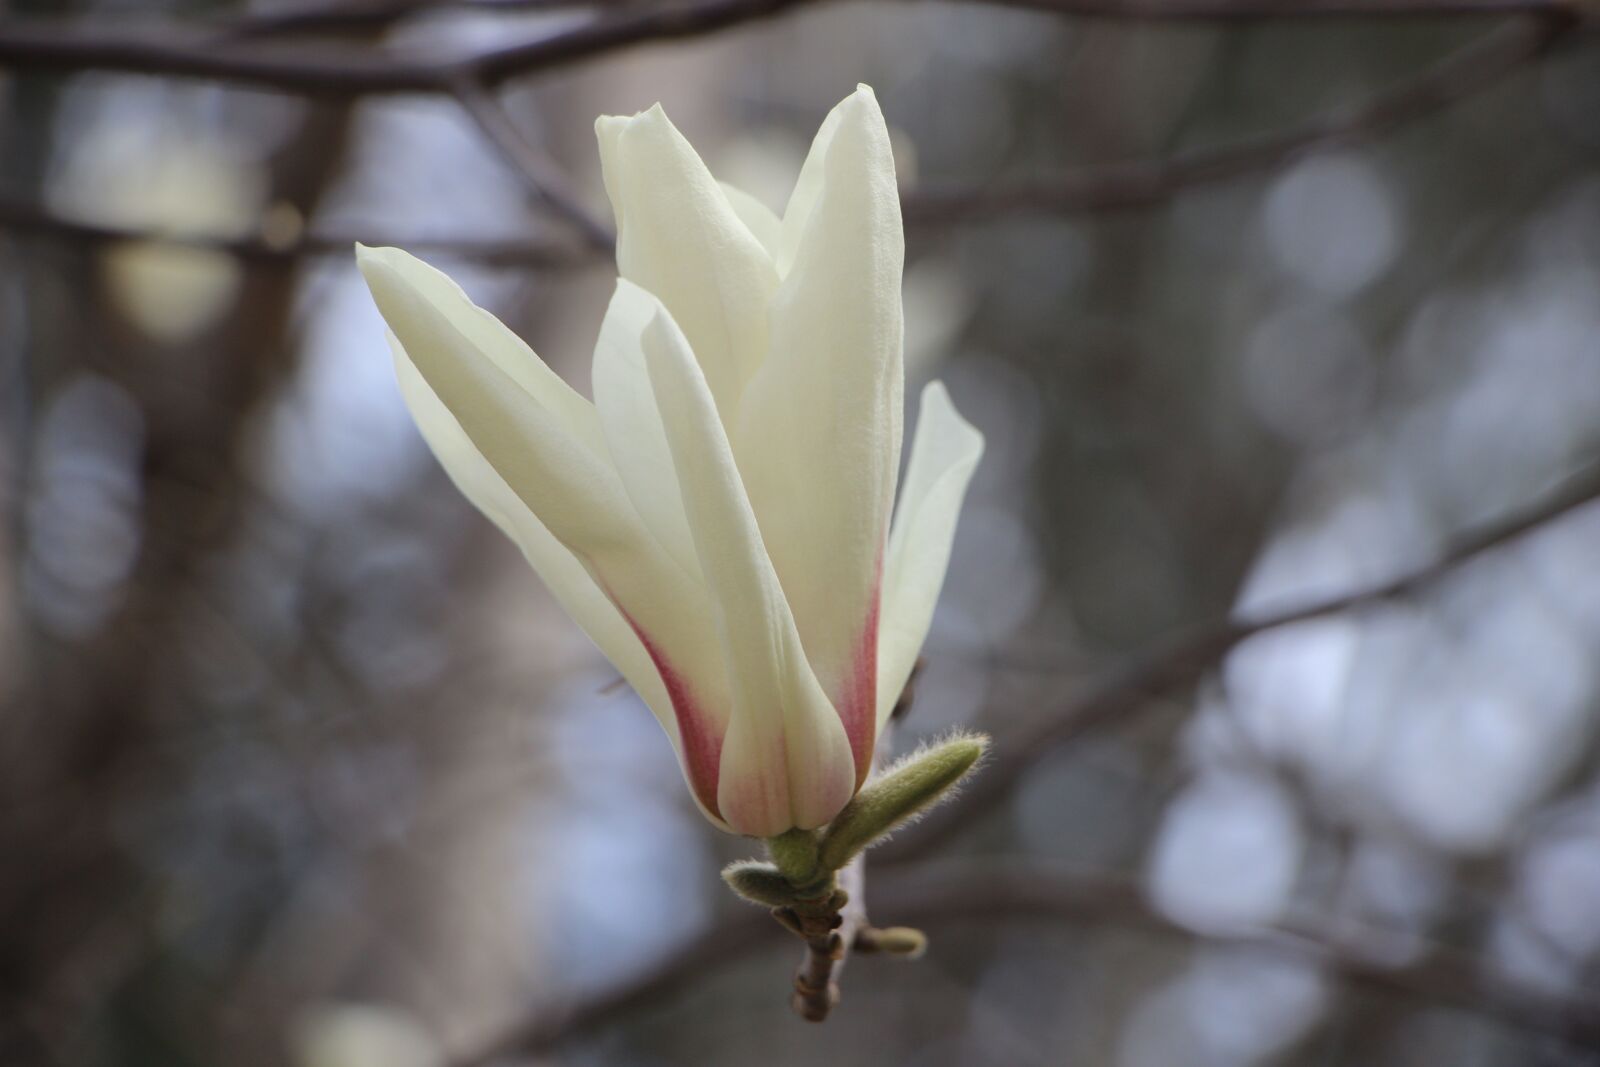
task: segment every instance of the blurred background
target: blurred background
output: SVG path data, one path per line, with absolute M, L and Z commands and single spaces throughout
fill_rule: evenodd
M 815 4 L 719 30 L 705 11 L 769 13 L 771 1 L 358 0 L 82 4 L 0 3 L 0 1065 L 463 1067 L 526 1062 L 583 1065 L 1568 1065 L 1600 1063 L 1600 508 L 1592 464 L 1600 452 L 1600 46 L 1551 2 L 1355 4 L 1244 0 L 1104 2 Z M 852 959 L 835 1016 L 819 1028 L 788 1012 L 796 942 L 718 883 L 719 865 L 754 852 L 695 814 L 661 731 L 500 536 L 452 489 L 410 425 L 349 242 L 403 244 L 446 269 L 581 390 L 613 273 L 592 120 L 661 102 L 719 175 L 781 207 L 816 124 L 860 80 L 874 85 L 895 135 L 908 216 L 908 387 L 938 376 L 988 437 L 900 746 L 964 723 L 993 731 L 1002 750 L 954 823 L 908 831 L 867 868 L 873 919 L 924 925 L 933 947 L 921 962 Z M 515 44 L 598 40 L 604 47 L 487 76 L 484 92 L 361 81 L 384 64 L 466 60 Z M 1172 638 L 1416 574 L 1426 580 L 1245 639 L 1173 646 Z M 1532 510 L 1529 528 L 1473 555 L 1462 541 Z M 668 9 L 696 32 L 655 42 Z

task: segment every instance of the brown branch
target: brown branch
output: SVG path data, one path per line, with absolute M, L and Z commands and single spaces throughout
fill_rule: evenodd
M 1329 111 L 1293 128 L 1157 159 L 1083 168 L 1054 176 L 994 182 L 982 187 L 961 189 L 929 187 L 907 190 L 902 198 L 907 225 L 928 227 L 1031 213 L 1067 213 L 1145 208 L 1197 185 L 1230 179 L 1273 168 L 1300 156 L 1383 135 L 1441 110 L 1491 86 L 1551 48 L 1572 24 L 1551 19 L 1512 23 L 1445 57 L 1416 77 L 1376 93 L 1363 102 Z M 392 243 L 418 251 L 506 266 L 570 269 L 610 258 L 611 228 L 588 212 L 561 174 L 526 141 L 485 87 L 468 81 L 463 102 L 501 153 L 546 201 L 579 226 L 588 248 L 537 241 L 432 238 L 376 240 L 369 235 L 311 234 L 289 243 L 188 236 L 162 239 L 231 252 L 249 259 L 269 260 L 344 252 L 358 235 L 368 243 Z M 0 200 L 0 228 L 88 241 L 132 239 L 148 234 L 67 220 Z
M 1304 925 L 1244 931 L 1225 935 L 1199 935 L 1151 910 L 1138 884 L 1125 877 L 1074 872 L 1047 865 L 994 863 L 982 867 L 886 868 L 878 871 L 874 892 L 878 905 L 925 926 L 960 922 L 1059 920 L 1156 933 L 1211 943 L 1243 945 L 1310 959 L 1348 987 L 1401 996 L 1426 1004 L 1449 1004 L 1514 1026 L 1575 1041 L 1600 1041 L 1600 1002 L 1484 976 L 1476 956 L 1440 944 L 1426 948 L 1412 964 L 1389 968 L 1342 947 L 1338 940 Z M 490 1042 L 451 1061 L 454 1067 L 483 1067 L 547 1051 L 563 1041 L 681 992 L 686 982 L 712 973 L 770 945 L 771 924 L 755 913 L 742 912 L 641 975 L 576 1005 L 519 1023 Z
M 1138 882 L 1113 875 L 1089 875 L 1046 865 L 994 863 L 980 868 L 922 867 L 913 872 L 883 871 L 877 896 L 919 923 L 1030 918 L 1080 920 L 1195 939 L 1201 942 L 1246 946 L 1310 960 L 1347 987 L 1403 996 L 1422 1003 L 1451 1005 L 1517 1027 L 1585 1044 L 1600 1040 L 1600 999 L 1548 991 L 1486 974 L 1481 960 L 1467 951 L 1439 944 L 1428 946 L 1409 964 L 1388 967 L 1346 947 L 1318 921 L 1299 921 L 1280 926 L 1220 934 L 1198 934 L 1151 909 Z
M 1541 0 L 993 0 L 1006 6 L 1089 19 L 1116 21 L 1212 22 L 1258 22 L 1279 20 L 1442 17 L 1577 13 L 1578 4 L 1572 0 L 1562 3 L 1546 3 Z
M 523 135 L 492 91 L 477 81 L 467 79 L 460 82 L 453 91 L 454 97 L 499 153 L 536 196 L 556 214 L 574 225 L 589 246 L 608 255 L 614 250 L 616 237 L 610 226 L 593 215 L 584 205 L 567 177 Z
M 270 41 L 218 39 L 217 34 L 174 25 L 133 27 L 94 22 L 31 18 L 0 21 L 0 65 L 16 70 L 71 72 L 93 69 L 241 82 L 308 94 L 346 95 L 407 92 L 449 92 L 465 78 L 491 87 L 514 77 L 553 69 L 644 43 L 702 36 L 826 0 L 700 0 L 692 3 L 625 11 L 559 32 L 459 56 L 417 56 L 381 49 L 333 46 L 284 48 Z M 1062 15 L 1102 18 L 1201 21 L 1348 16 L 1536 15 L 1563 22 L 1576 20 L 1581 10 L 1577 0 L 1141 0 L 985 0 L 990 3 Z
M 1488 88 L 1549 50 L 1574 25 L 1569 21 L 1551 18 L 1515 21 L 1451 53 L 1417 75 L 1354 104 L 1332 110 L 1297 126 L 1156 159 L 1086 167 L 1060 175 L 995 182 L 973 187 L 921 187 L 904 199 L 907 223 L 944 224 L 1023 214 L 1063 214 L 1144 208 L 1165 201 L 1182 190 L 1272 169 L 1302 156 L 1376 138 L 1446 108 Z
M 917 827 L 876 851 L 880 861 L 918 855 L 969 823 L 1007 795 L 1028 766 L 1056 748 L 1141 707 L 1153 695 L 1193 681 L 1246 638 L 1279 627 L 1382 603 L 1416 593 L 1468 562 L 1547 525 L 1600 498 L 1600 468 L 1590 468 L 1529 507 L 1463 536 L 1434 562 L 1379 585 L 1278 612 L 1221 622 L 1179 637 L 1117 669 L 1052 716 L 1008 738 L 994 764 L 970 783 L 959 802 L 938 810 Z M 515 1054 L 537 1052 L 603 1021 L 659 999 L 689 979 L 725 965 L 764 943 L 765 919 L 744 915 L 685 945 L 682 951 L 638 978 L 570 1008 L 520 1023 L 482 1048 L 457 1059 L 455 1067 L 482 1067 Z M 1280 931 L 1270 935 L 1280 947 L 1297 947 L 1336 962 L 1336 972 L 1348 981 L 1461 1003 L 1494 1016 L 1550 1032 L 1600 1039 L 1600 1010 L 1591 1004 L 1578 1005 L 1518 987 L 1485 985 L 1456 957 L 1430 953 L 1416 968 L 1390 970 L 1341 956 L 1302 934 Z M 1053 881 L 991 872 L 981 891 L 957 891 L 945 875 L 909 890 L 881 874 L 874 892 L 879 906 L 924 922 L 948 913 L 986 918 L 1015 917 L 1033 908 L 1057 914 L 1114 916 L 1126 913 L 1130 894 L 1097 892 L 1094 883 Z
M 1183 21 L 1246 21 L 1290 15 L 1297 17 L 1386 17 L 1398 14 L 1450 15 L 1520 14 L 1540 5 L 1517 0 L 1459 0 L 1453 3 L 1432 2 L 1421 5 L 1396 4 L 1393 0 L 1299 0 L 1291 5 L 1231 0 L 993 0 L 1013 7 L 1084 18 Z M 462 10 L 491 11 L 559 10 L 608 5 L 627 0 L 354 0 L 345 4 L 317 0 L 307 3 L 285 4 L 228 17 L 217 28 L 237 38 L 359 32 L 386 27 L 419 14 Z
M 150 241 L 225 253 L 253 263 L 287 265 L 301 258 L 351 255 L 356 242 L 401 247 L 418 254 L 470 261 L 494 267 L 553 270 L 570 270 L 601 265 L 606 258 L 595 250 L 567 242 L 434 236 L 427 234 L 384 233 L 374 227 L 343 230 L 313 230 L 284 240 L 270 240 L 260 235 L 230 237 L 168 232 L 70 219 L 32 206 L 0 198 L 0 232 L 45 240 L 74 242 L 91 246 L 136 241 Z
M 1432 563 L 1378 585 L 1278 611 L 1221 621 L 1176 637 L 1114 669 L 1064 705 L 1000 737 L 989 767 L 966 786 L 959 802 L 936 810 L 918 825 L 876 851 L 882 860 L 901 861 L 924 853 L 984 815 L 1006 797 L 1028 768 L 1061 746 L 1132 713 L 1154 697 L 1195 681 L 1249 637 L 1293 624 L 1370 607 L 1415 594 L 1469 562 L 1600 499 L 1600 466 L 1591 466 L 1533 505 L 1465 535 Z
M 241 38 L 320 34 L 361 33 L 383 29 L 417 15 L 444 11 L 526 11 L 571 9 L 611 3 L 617 0 L 355 0 L 345 3 L 315 0 L 307 3 L 278 4 L 266 9 L 252 9 L 217 20 L 212 30 L 226 38 Z
M 241 82 L 301 93 L 340 96 L 413 92 L 450 93 L 466 79 L 493 87 L 515 76 L 555 69 L 639 44 L 698 36 L 768 17 L 809 0 L 700 0 L 696 3 L 619 14 L 517 43 L 492 47 L 458 57 L 418 56 L 371 48 L 218 41 L 215 35 L 176 27 L 111 29 L 101 24 L 35 19 L 0 21 L 0 66 L 20 70 L 71 72 L 92 69 Z
M 792 1005 L 796 1013 L 808 1021 L 823 1022 L 840 1000 L 838 981 L 849 955 L 861 936 L 873 933 L 868 923 L 865 902 L 865 853 L 855 856 L 838 874 L 837 888 L 845 892 L 846 900 L 835 921 L 809 924 L 802 915 L 777 916 L 806 942 L 806 950 L 795 977 L 795 993 Z M 896 728 L 910 712 L 915 698 L 915 683 L 922 667 L 918 660 L 875 743 L 874 771 L 880 769 Z
M 846 894 L 843 906 L 836 909 L 831 906 L 810 914 L 798 910 L 782 909 L 774 915 L 805 942 L 806 949 L 794 978 L 793 1011 L 803 1019 L 813 1022 L 824 1022 L 840 999 L 839 977 L 858 933 L 866 926 L 864 858 L 859 855 L 837 874 L 837 889 Z

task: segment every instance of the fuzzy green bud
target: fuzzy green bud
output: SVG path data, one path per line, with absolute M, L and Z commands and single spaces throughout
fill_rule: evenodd
M 722 878 L 737 895 L 752 903 L 771 908 L 788 908 L 798 903 L 798 897 L 793 886 L 774 865 L 755 860 L 743 860 L 729 864 L 722 872 Z
M 988 746 L 988 737 L 981 735 L 960 735 L 913 753 L 864 786 L 828 828 L 822 840 L 819 859 L 823 871 L 838 871 L 863 849 L 951 795 L 952 788 L 973 769 Z

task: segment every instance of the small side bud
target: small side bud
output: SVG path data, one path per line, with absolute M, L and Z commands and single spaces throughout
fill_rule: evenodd
M 791 908 L 772 908 L 771 913 L 774 919 L 796 936 L 804 939 L 806 934 L 799 917 Z
M 722 870 L 722 878 L 737 895 L 751 903 L 775 909 L 786 909 L 797 903 L 798 898 L 792 885 L 777 868 L 770 864 L 754 860 L 735 861 Z
M 867 783 L 828 828 L 820 846 L 821 869 L 834 872 L 848 863 L 857 853 L 951 795 L 952 788 L 973 769 L 988 746 L 988 737 L 981 735 L 959 735 L 911 754 L 879 777 Z
M 881 953 L 909 959 L 919 958 L 925 953 L 927 946 L 927 936 L 919 929 L 908 927 L 891 927 L 887 928 L 872 928 L 859 932 L 856 944 L 858 951 Z

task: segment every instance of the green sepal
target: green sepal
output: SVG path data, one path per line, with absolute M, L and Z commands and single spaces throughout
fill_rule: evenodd
M 845 866 L 857 853 L 951 795 L 952 788 L 973 769 L 988 746 L 987 736 L 962 734 L 913 753 L 875 779 L 869 781 L 835 819 L 822 838 L 819 859 L 822 870 L 835 871 Z
M 803 887 L 817 883 L 825 872 L 821 871 L 818 866 L 819 844 L 816 832 L 796 828 L 774 837 L 766 839 L 766 845 L 774 865 L 792 885 Z
M 737 895 L 754 904 L 776 909 L 791 908 L 801 902 L 795 888 L 774 865 L 756 860 L 742 860 L 730 864 L 722 870 L 722 878 Z

